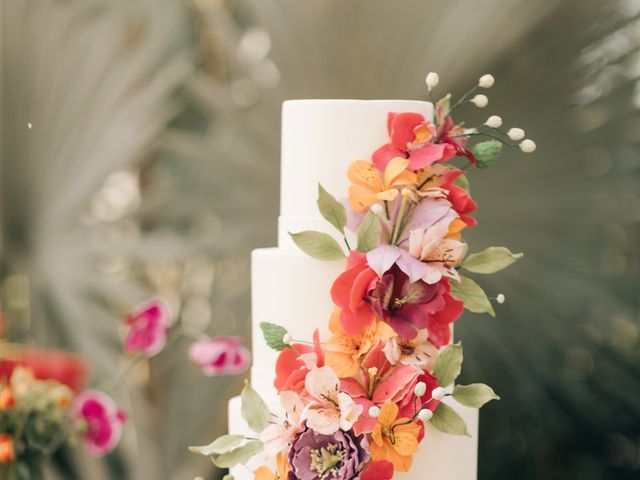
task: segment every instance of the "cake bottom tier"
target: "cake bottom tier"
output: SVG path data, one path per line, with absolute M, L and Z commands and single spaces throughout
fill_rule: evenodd
M 471 437 L 465 437 L 446 434 L 439 431 L 427 423 L 425 437 L 414 457 L 413 465 L 410 472 L 406 473 L 396 472 L 394 479 L 405 480 L 445 479 L 450 480 L 477 480 L 477 462 L 479 415 L 478 410 L 454 404 L 450 404 L 466 421 Z M 229 434 L 243 434 L 254 436 L 242 418 L 240 397 L 234 397 L 229 403 Z M 265 458 L 258 454 L 247 466 L 237 466 L 230 471 L 236 480 L 254 480 L 253 471 L 261 465 L 265 464 Z M 278 402 L 268 402 L 270 408 L 274 413 L 280 410 Z

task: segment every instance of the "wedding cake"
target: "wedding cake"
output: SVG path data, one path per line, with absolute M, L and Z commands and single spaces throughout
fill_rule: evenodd
M 312 330 L 319 329 L 321 337 L 328 337 L 327 319 L 331 316 L 332 304 L 329 294 L 332 283 L 344 268 L 344 262 L 324 262 L 308 257 L 294 244 L 287 232 L 314 229 L 334 235 L 318 212 L 316 202 L 318 182 L 331 192 L 346 192 L 348 186 L 345 171 L 354 159 L 368 158 L 387 139 L 386 120 L 388 112 L 419 112 L 427 118 L 433 118 L 433 105 L 429 102 L 405 100 L 293 100 L 284 102 L 282 112 L 281 206 L 278 228 L 278 247 L 253 250 L 252 258 L 252 336 L 253 366 L 251 370 L 251 384 L 275 410 L 278 404 L 274 383 L 277 353 L 265 344 L 259 326 L 261 322 L 276 322 L 286 328 L 294 338 L 306 338 Z M 471 480 L 476 478 L 478 431 L 478 410 L 459 406 L 459 411 L 469 427 L 470 437 L 449 435 L 428 426 L 422 447 L 414 456 L 413 471 L 393 477 L 401 479 L 445 478 L 449 480 Z M 247 427 L 240 413 L 240 397 L 235 397 L 229 404 L 229 433 L 246 433 Z M 232 473 L 236 480 L 254 479 L 251 467 L 237 466 Z
M 191 447 L 192 451 L 210 456 L 217 467 L 231 469 L 230 478 L 241 480 L 376 480 L 438 478 L 469 480 L 477 478 L 478 408 L 499 397 L 484 383 L 456 384 L 463 362 L 462 344 L 453 342 L 453 323 L 466 311 L 495 315 L 492 301 L 503 303 L 503 293 L 491 299 L 468 274 L 492 274 L 510 265 L 522 256 L 500 246 L 469 254 L 463 230 L 477 226 L 467 175 L 469 168 L 488 168 L 495 164 L 503 146 L 518 146 L 525 154 L 536 149 L 521 129 L 500 130 L 502 120 L 494 114 L 482 126 L 471 128 L 453 121 L 452 114 L 466 103 L 482 108 L 489 100 L 476 90 L 492 86 L 494 77 L 485 74 L 472 89 L 454 104 L 448 94 L 437 102 L 401 100 L 292 100 L 283 104 L 280 215 L 278 225 L 278 247 L 255 250 L 252 255 L 253 367 L 241 395 L 229 402 L 229 433 L 202 447 Z M 439 79 L 433 72 L 426 77 L 429 99 Z M 470 145 L 475 136 L 490 138 Z

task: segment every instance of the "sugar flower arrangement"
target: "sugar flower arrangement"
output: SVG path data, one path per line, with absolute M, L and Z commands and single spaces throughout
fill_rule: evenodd
M 63 445 L 81 442 L 89 456 L 101 457 L 111 452 L 119 443 L 127 417 L 126 413 L 119 408 L 109 393 L 121 384 L 126 374 L 138 363 L 159 354 L 167 345 L 179 336 L 195 337 L 189 351 L 189 358 L 208 376 L 243 373 L 250 363 L 250 352 L 234 337 L 206 337 L 200 332 L 187 332 L 178 320 L 172 323 L 172 314 L 165 300 L 155 298 L 142 303 L 132 309 L 125 315 L 123 325 L 123 349 L 130 359 L 119 376 L 90 389 L 85 388 L 87 381 L 87 366 L 81 358 L 64 352 L 55 352 L 10 344 L 0 339 L 0 478 L 14 479 L 27 478 L 41 478 L 43 465 L 47 458 Z
M 465 310 L 494 315 L 492 303 L 481 287 L 466 274 L 492 274 L 509 266 L 522 256 L 500 246 L 469 255 L 462 233 L 478 224 L 472 216 L 477 206 L 471 197 L 466 173 L 469 167 L 486 168 L 494 165 L 504 145 L 518 147 L 527 154 L 535 149 L 535 142 L 525 138 L 523 129 L 501 130 L 502 118 L 492 114 L 483 125 L 471 129 L 451 117 L 461 106 L 470 103 L 483 109 L 489 99 L 476 91 L 492 87 L 495 78 L 484 74 L 477 85 L 452 105 L 450 94 L 435 102 L 435 118 L 425 118 L 421 113 L 387 113 L 388 140 L 367 159 L 353 161 L 346 172 L 350 185 L 346 199 L 339 201 L 319 185 L 318 206 L 321 214 L 342 235 L 347 251 L 332 236 L 312 230 L 290 234 L 300 249 L 318 260 L 346 260 L 346 268 L 333 283 L 330 293 L 335 308 L 328 321 L 331 337 L 321 339 L 317 330 L 307 339 L 294 339 L 281 325 L 261 323 L 266 343 L 278 352 L 275 383 L 281 406 L 273 413 L 248 383 L 242 393 L 242 415 L 256 436 L 224 435 L 207 446 L 191 448 L 195 453 L 212 456 L 214 464 L 222 468 L 245 464 L 260 453 L 268 462 L 254 470 L 255 480 L 389 480 L 397 472 L 408 472 L 420 441 L 429 449 L 425 423 L 449 434 L 468 435 L 467 426 L 452 404 L 478 408 L 499 397 L 485 384 L 456 385 L 463 358 L 462 345 L 451 343 L 451 326 Z M 426 83 L 430 97 L 439 80 L 437 73 L 428 73 Z M 452 162 L 458 158 L 467 159 L 460 168 Z M 489 138 L 471 146 L 473 137 Z M 493 300 L 503 304 L 505 295 L 499 294 Z

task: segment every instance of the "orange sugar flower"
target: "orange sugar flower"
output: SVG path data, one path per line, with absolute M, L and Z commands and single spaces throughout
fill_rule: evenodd
M 14 447 L 13 442 L 13 436 L 5 434 L 0 434 L 0 464 L 5 463 L 9 463 L 13 461 L 15 457 Z
M 360 364 L 360 360 L 377 344 L 379 340 L 387 340 L 396 335 L 391 327 L 385 323 L 378 320 L 374 321 L 363 333 L 355 336 L 350 336 L 346 334 L 342 327 L 340 319 L 341 313 L 340 308 L 335 308 L 330 319 L 329 328 L 333 335 L 329 341 L 325 344 L 325 361 L 327 366 L 331 367 L 340 378 L 347 378 L 353 376 L 357 371 Z
M 371 435 L 372 441 L 370 447 L 373 461 L 384 460 L 391 461 L 396 471 L 408 472 L 412 464 L 413 456 L 418 447 L 418 438 L 420 431 L 420 426 L 407 418 L 397 418 L 399 409 L 395 403 L 388 401 L 382 405 L 377 421 L 378 421 Z
M 392 200 L 400 193 L 396 187 L 407 185 L 414 185 L 417 180 L 416 175 L 407 169 L 410 160 L 400 157 L 395 157 L 385 167 L 384 172 L 380 172 L 374 165 L 365 160 L 359 160 L 352 163 L 348 170 L 348 178 L 351 183 L 349 190 L 349 201 L 354 210 L 361 211 L 378 202 Z
M 266 466 L 262 466 L 257 469 L 254 473 L 254 480 L 287 480 L 290 469 L 290 466 L 288 462 L 287 457 L 284 453 L 280 452 L 276 457 L 276 472 L 273 472 L 270 468 Z
M 14 407 L 16 403 L 12 390 L 8 385 L 0 385 L 0 410 L 6 410 Z

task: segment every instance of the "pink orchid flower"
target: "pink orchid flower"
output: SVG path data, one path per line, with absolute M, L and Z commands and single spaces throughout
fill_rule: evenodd
M 260 433 L 260 440 L 263 441 L 265 453 L 270 456 L 274 456 L 283 451 L 291 443 L 302 428 L 303 424 L 302 415 L 305 407 L 301 398 L 295 391 L 283 391 L 279 393 L 280 403 L 284 411 L 284 418 L 279 419 L 279 421 L 271 424 L 264 430 Z
M 413 365 L 421 368 L 425 370 L 432 370 L 438 355 L 438 350 L 428 339 L 429 333 L 427 329 L 418 330 L 417 336 L 413 340 L 408 340 L 401 337 L 395 337 L 391 339 L 386 343 L 383 351 L 388 361 L 393 365 L 401 364 L 404 365 Z
M 384 171 L 388 163 L 394 158 L 399 157 L 409 159 L 409 170 L 416 171 L 435 162 L 449 160 L 456 151 L 445 144 L 434 143 L 436 139 L 436 129 L 431 121 L 426 120 L 424 116 L 418 113 L 397 113 L 389 112 L 387 122 L 387 129 L 391 141 L 374 152 L 372 156 L 373 162 L 380 171 Z
M 366 254 L 367 264 L 380 277 L 395 264 L 408 276 L 410 282 L 422 281 L 429 285 L 437 284 L 443 276 L 454 279 L 459 281 L 459 275 L 454 266 L 463 255 L 466 249 L 466 244 L 454 238 L 448 238 L 449 227 L 454 220 L 459 218 L 455 211 L 447 207 L 448 202 L 432 201 L 432 205 L 438 205 L 438 209 L 433 209 L 438 215 L 430 218 L 436 222 L 427 227 L 419 227 L 417 223 L 410 231 L 408 239 L 408 251 L 397 246 L 389 245 L 384 245 L 370 251 Z M 447 213 L 443 216 L 439 216 L 445 209 Z M 424 225 L 429 225 L 425 221 Z
M 311 401 L 307 406 L 303 415 L 308 427 L 320 434 L 327 435 L 332 435 L 340 429 L 347 431 L 351 429 L 362 413 L 363 407 L 355 403 L 353 399 L 347 393 L 340 391 L 340 380 L 331 368 L 325 366 L 318 368 L 313 368 L 307 375 L 305 381 L 305 389 Z
M 409 252 L 411 256 L 419 260 L 422 265 L 418 267 L 421 273 L 420 279 L 429 284 L 437 283 L 444 276 L 459 281 L 460 277 L 455 265 L 466 251 L 466 244 L 454 238 L 448 238 L 449 226 L 458 215 L 450 215 L 430 227 L 411 230 L 409 237 Z
M 225 337 L 221 336 L 196 341 L 191 346 L 189 350 L 189 357 L 192 362 L 200 367 L 205 375 L 210 376 L 215 376 L 229 374 L 240 374 L 247 370 L 250 364 L 250 360 L 251 356 L 249 350 L 241 344 L 240 339 L 233 337 Z
M 102 392 L 91 390 L 86 390 L 78 395 L 73 402 L 72 409 L 73 417 L 84 425 L 83 436 L 85 449 L 90 456 L 100 457 L 112 451 L 118 445 L 126 418 L 125 412 L 119 409 L 113 400 L 107 395 Z
M 126 318 L 127 333 L 124 342 L 124 350 L 128 353 L 141 353 L 147 357 L 151 357 L 157 354 L 164 348 L 169 330 L 169 325 L 171 317 L 170 309 L 167 303 L 161 299 L 153 299 L 137 306 Z

